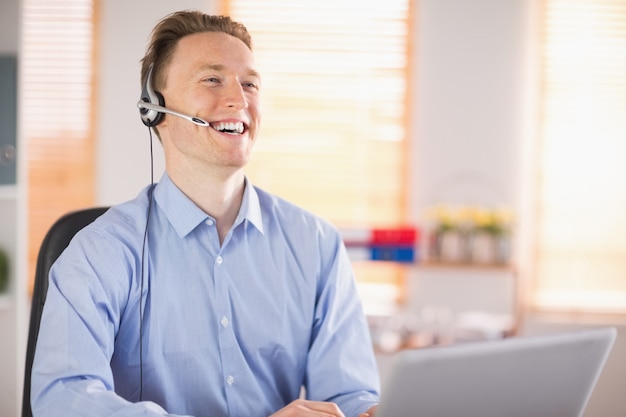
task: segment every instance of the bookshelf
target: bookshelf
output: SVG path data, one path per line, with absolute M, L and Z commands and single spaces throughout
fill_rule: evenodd
M 517 333 L 521 322 L 521 315 L 516 268 L 510 264 L 497 263 L 498 257 L 476 257 L 462 256 L 455 260 L 428 261 L 428 251 L 423 251 L 420 229 L 409 224 L 384 228 L 340 229 L 350 258 L 357 271 L 357 276 L 364 276 L 363 268 L 375 273 L 380 268 L 384 274 L 393 274 L 393 268 L 383 269 L 379 265 L 391 265 L 401 269 L 402 281 L 381 278 L 359 283 L 366 314 L 370 323 L 375 344 L 382 344 L 382 350 L 391 350 L 407 347 L 414 347 L 458 341 L 509 337 Z M 390 340 L 383 340 L 389 333 L 394 333 Z

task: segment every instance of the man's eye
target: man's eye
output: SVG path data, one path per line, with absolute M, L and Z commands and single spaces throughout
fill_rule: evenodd
M 257 90 L 258 88 L 257 84 L 252 82 L 247 82 L 243 83 L 244 88 L 252 89 Z
M 220 80 L 216 77 L 209 77 L 204 79 L 205 82 L 214 83 L 218 83 L 219 81 Z

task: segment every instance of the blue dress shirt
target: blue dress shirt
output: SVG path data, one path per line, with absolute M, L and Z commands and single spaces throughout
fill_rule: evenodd
M 144 247 L 150 187 L 143 190 L 134 200 L 114 207 L 77 235 L 52 268 L 32 373 L 32 403 L 35 416 L 124 416 L 267 417 L 300 396 L 302 386 L 308 399 L 335 402 L 347 417 L 354 417 L 378 402 L 379 381 L 369 333 L 356 290 L 354 278 L 342 239 L 335 226 L 246 182 L 242 205 L 235 223 L 220 246 L 214 220 L 188 199 L 165 174 L 154 190 L 146 242 Z

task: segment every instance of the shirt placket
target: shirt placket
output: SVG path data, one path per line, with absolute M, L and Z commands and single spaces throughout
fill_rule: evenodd
M 237 392 L 238 378 L 242 375 L 238 371 L 238 360 L 236 339 L 229 294 L 230 278 L 228 272 L 228 263 L 234 261 L 228 258 L 225 254 L 224 245 L 218 251 L 213 263 L 213 272 L 215 289 L 216 315 L 218 334 L 219 351 L 222 368 L 222 378 L 226 402 L 228 404 L 229 414 L 236 414 L 237 400 Z

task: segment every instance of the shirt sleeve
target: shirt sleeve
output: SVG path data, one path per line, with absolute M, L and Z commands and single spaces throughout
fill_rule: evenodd
M 325 264 L 321 267 L 322 274 L 319 279 L 316 309 L 305 384 L 308 399 L 335 402 L 347 417 L 356 417 L 379 402 L 379 376 L 369 330 L 357 292 L 355 279 L 345 247 L 338 232 L 334 231 L 331 235 L 321 240 L 320 246 Z
M 48 291 L 41 322 L 32 372 L 31 404 L 34 416 L 58 417 L 84 416 L 101 417 L 108 416 L 164 416 L 169 415 L 160 406 L 150 402 L 132 403 L 115 394 L 110 362 L 113 352 L 116 332 L 128 298 L 137 291 L 132 284 L 133 272 L 136 268 L 137 258 L 121 245 L 91 230 L 82 230 L 50 270 Z

